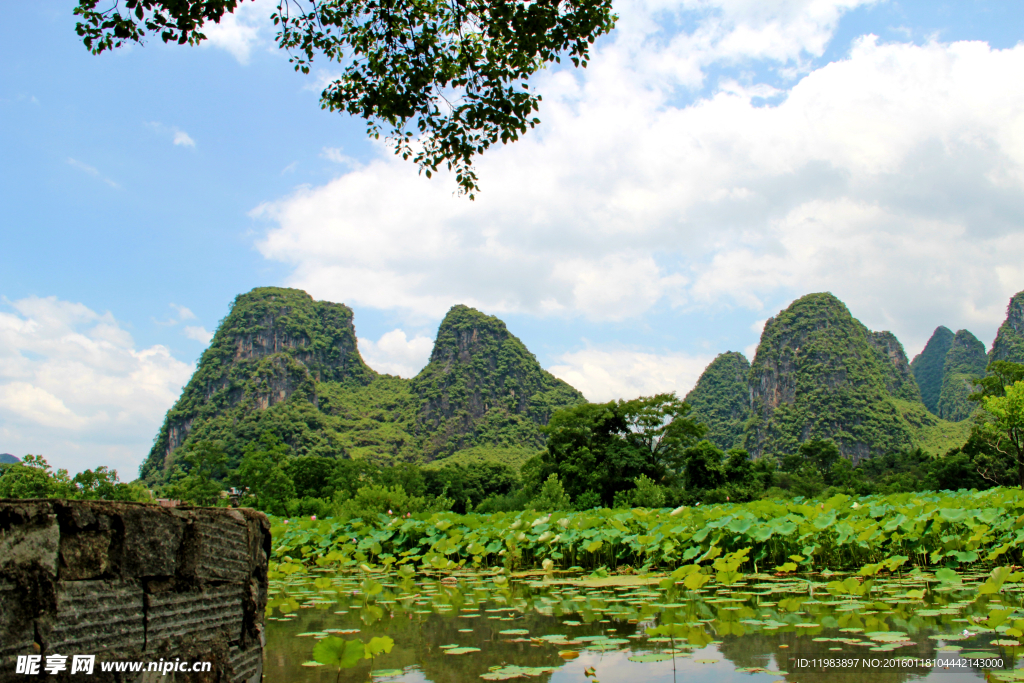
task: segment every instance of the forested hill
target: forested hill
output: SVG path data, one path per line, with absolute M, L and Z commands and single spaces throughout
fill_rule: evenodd
M 988 358 L 989 362 L 999 360 L 1020 363 L 1024 363 L 1024 290 L 1015 295 L 1011 300 L 1008 306 L 1006 319 L 999 329 Z
M 943 370 L 946 355 L 951 347 L 955 334 L 945 326 L 939 326 L 935 330 L 921 353 L 916 356 L 911 363 L 911 368 L 919 388 L 923 403 L 934 414 L 938 414 L 938 404 L 943 382 Z
M 748 378 L 751 363 L 739 352 L 726 352 L 718 356 L 704 371 L 695 386 L 685 398 L 691 409 L 690 417 L 709 428 L 704 437 L 723 450 L 743 446 L 744 427 L 750 413 Z
M 541 368 L 536 359 L 500 320 L 465 306 L 454 306 L 441 324 L 429 364 L 412 381 L 375 372 L 365 364 L 358 351 L 352 311 L 342 304 L 315 301 L 302 290 L 267 287 L 237 297 L 228 316 L 222 321 L 183 393 L 167 416 L 141 472 L 151 482 L 163 480 L 179 458 L 182 448 L 203 440 L 222 440 L 232 469 L 238 465 L 246 446 L 268 431 L 277 434 L 298 455 L 365 457 L 385 462 L 435 460 L 467 448 L 535 450 L 544 444 L 539 430 L 553 410 L 585 401 L 580 393 Z
M 917 358 L 913 371 L 900 342 L 890 332 L 872 332 L 854 318 L 840 300 L 827 292 L 803 296 L 766 323 L 753 362 L 749 365 L 740 353 L 721 354 L 705 371 L 687 398 L 697 419 L 709 426 L 708 438 L 721 448 L 744 446 L 752 455 L 783 455 L 795 452 L 801 443 L 811 439 L 834 439 L 843 454 L 855 460 L 919 446 L 936 453 L 962 444 L 968 432 L 964 424 L 950 423 L 931 414 L 925 406 L 914 375 L 926 367 L 938 376 L 937 386 L 931 389 L 937 403 L 947 349 L 941 329 L 936 331 L 923 364 Z M 949 332 L 949 347 L 955 336 Z
M 968 400 L 968 396 L 975 391 L 971 380 L 983 376 L 988 363 L 984 344 L 967 330 L 958 330 L 944 359 L 942 383 L 936 412 L 939 417 L 952 421 L 964 420 L 975 410 L 976 404 Z
M 843 455 L 859 460 L 881 452 L 895 452 L 912 446 L 913 431 L 903 418 L 901 404 L 922 404 L 903 349 L 891 334 L 874 334 L 852 316 L 844 304 L 828 292 L 803 296 L 766 323 L 750 372 L 751 417 L 745 432 L 745 447 L 754 455 L 793 453 L 806 439 L 834 439 Z

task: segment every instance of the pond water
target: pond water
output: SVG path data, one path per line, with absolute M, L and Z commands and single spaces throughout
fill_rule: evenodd
M 997 595 L 977 595 L 978 575 L 963 574 L 964 585 L 947 586 L 914 574 L 876 580 L 867 596 L 826 590 L 826 584 L 848 578 L 841 574 L 798 576 L 747 575 L 741 583 L 693 591 L 664 577 L 615 576 L 585 579 L 579 574 L 537 572 L 505 578 L 490 572 L 464 572 L 442 577 L 326 572 L 271 581 L 264 679 L 270 683 L 385 681 L 397 683 L 476 683 L 487 680 L 615 683 L 674 682 L 817 683 L 930 681 L 948 683 L 971 680 L 1024 681 L 1023 648 L 1004 632 L 1008 626 L 985 620 L 1001 607 L 1011 619 L 1024 617 L 1018 586 L 1007 586 Z M 382 636 L 394 641 L 391 650 L 343 669 L 317 664 L 312 651 L 321 639 L 363 640 Z

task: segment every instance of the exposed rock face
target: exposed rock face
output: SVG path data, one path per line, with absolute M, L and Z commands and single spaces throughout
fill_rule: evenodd
M 1008 306 L 1006 319 L 999 329 L 988 358 L 989 362 L 999 360 L 1017 363 L 1024 363 L 1024 290 L 1011 298 Z
M 967 330 L 958 330 L 946 355 L 943 366 L 943 379 L 936 413 L 945 420 L 960 421 L 970 416 L 977 406 L 967 398 L 974 390 L 972 379 L 984 376 L 988 360 L 983 343 Z
M 922 401 L 929 411 L 938 416 L 938 404 L 942 386 L 943 374 L 943 368 L 946 356 L 953 342 L 954 332 L 943 326 L 938 326 L 920 354 L 916 355 L 911 364 L 911 368 L 921 393 Z
M 912 445 L 911 429 L 903 419 L 891 389 L 903 397 L 916 393 L 906 386 L 912 381 L 906 367 L 906 360 L 899 342 L 886 333 L 877 337 L 851 316 L 845 305 L 830 293 L 805 295 L 766 323 L 749 375 L 752 416 L 745 436 L 747 449 L 755 456 L 764 453 L 779 455 L 795 452 L 802 441 L 815 438 L 833 438 L 844 456 L 859 460 L 880 452 L 893 452 Z
M 482 439 L 496 446 L 530 445 L 541 446 L 544 441 L 537 427 L 546 424 L 553 410 L 583 402 L 582 394 L 544 370 L 520 340 L 510 333 L 502 321 L 460 304 L 452 308 L 441 323 L 429 363 L 412 382 L 413 393 L 421 400 L 417 420 L 430 435 L 423 449 L 432 456 L 446 455 Z
M 704 371 L 695 386 L 684 399 L 691 407 L 690 418 L 708 427 L 705 438 L 724 450 L 742 446 L 744 425 L 750 414 L 750 390 L 747 382 L 751 363 L 739 352 L 728 352 L 719 355 Z
M 0 500 L 0 660 L 6 664 L 18 655 L 68 655 L 68 670 L 47 680 L 78 681 L 82 674 L 70 675 L 71 657 L 76 654 L 97 655 L 91 681 L 149 681 L 154 675 L 102 672 L 100 662 L 181 660 L 211 662 L 210 672 L 188 674 L 187 681 L 256 683 L 261 680 L 270 534 L 266 516 L 251 510 L 167 508 L 127 503 L 36 499 L 28 500 Z M 0 680 L 24 680 L 6 666 L 0 670 Z

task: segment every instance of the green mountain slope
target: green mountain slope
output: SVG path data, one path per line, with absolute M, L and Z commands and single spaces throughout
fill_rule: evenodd
M 929 411 L 937 415 L 939 398 L 942 386 L 943 370 L 946 355 L 954 339 L 954 332 L 943 326 L 938 326 L 920 354 L 916 355 L 911 364 L 911 368 L 920 391 L 922 401 Z
M 974 390 L 971 380 L 985 375 L 987 363 L 987 357 L 983 343 L 967 330 L 959 330 L 956 334 L 944 361 L 942 386 L 936 412 L 942 419 L 957 422 L 968 418 L 976 407 L 975 403 L 968 401 L 968 397 Z
M 431 461 L 474 446 L 499 459 L 504 448 L 514 460 L 544 445 L 539 429 L 554 410 L 584 401 L 581 394 L 543 370 L 518 338 L 511 335 L 500 320 L 461 305 L 452 309 L 442 323 L 430 362 L 413 381 L 376 373 L 365 364 L 358 352 L 351 309 L 341 304 L 315 301 L 300 289 L 258 288 L 237 298 L 176 404 L 168 413 L 140 474 L 149 481 L 161 481 L 175 464 L 182 448 L 204 439 L 223 441 L 231 468 L 239 464 L 245 447 L 267 430 L 278 434 L 297 455 L 366 458 L 382 461 Z
M 719 355 L 703 372 L 694 388 L 686 395 L 685 400 L 691 407 L 690 418 L 709 427 L 705 437 L 724 451 L 742 445 L 744 425 L 749 416 L 749 389 L 747 381 L 751 363 L 739 352 L 728 352 Z
M 424 451 L 433 458 L 448 455 L 463 448 L 487 444 L 506 447 L 525 446 L 541 447 L 544 441 L 537 427 L 546 424 L 554 409 L 585 402 L 582 394 L 541 368 L 536 359 L 516 337 L 510 334 L 502 321 L 465 306 L 454 306 L 441 324 L 429 364 L 412 381 L 412 389 L 421 401 L 418 423 L 425 434 Z
M 915 402 L 921 402 L 921 393 L 912 372 L 902 345 L 892 333 L 887 331 L 871 332 L 869 340 L 876 350 L 881 353 L 885 361 L 882 366 L 883 378 L 886 390 L 894 398 Z
M 886 339 L 884 344 L 863 325 L 852 317 L 844 304 L 830 293 L 805 295 L 766 323 L 750 372 L 752 415 L 745 434 L 747 448 L 751 453 L 781 455 L 795 452 L 802 441 L 818 438 L 832 438 L 837 442 L 843 455 L 858 460 L 880 453 L 892 452 L 908 448 L 913 444 L 914 431 L 906 421 L 896 401 L 913 394 L 905 385 L 904 372 L 882 348 L 899 341 Z M 897 355 L 905 365 L 905 356 L 900 346 Z M 890 392 L 890 388 L 898 392 L 899 398 Z
M 1024 290 L 1011 298 L 1008 306 L 1006 319 L 999 329 L 988 358 L 989 362 L 1000 360 L 1018 363 L 1024 363 Z

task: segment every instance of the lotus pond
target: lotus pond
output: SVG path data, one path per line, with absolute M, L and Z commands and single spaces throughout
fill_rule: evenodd
M 372 515 L 342 520 L 273 520 L 265 673 L 271 683 L 347 681 L 466 683 L 488 680 L 588 681 L 605 683 L 690 680 L 810 683 L 816 681 L 993 680 L 1024 681 L 1024 671 L 1014 670 L 1024 653 L 1024 609 L 1021 602 L 1024 580 L 1024 493 L 1017 489 L 989 490 L 760 501 L 689 508 L 471 514 Z
M 680 575 L 585 575 L 580 572 L 527 572 L 509 576 L 491 571 L 462 571 L 441 575 L 319 571 L 272 580 L 267 620 L 266 680 L 271 682 L 372 681 L 459 683 L 493 680 L 582 681 L 747 681 L 751 683 L 835 681 L 900 681 L 927 678 L 948 683 L 960 680 L 1024 681 L 1024 670 L 1013 671 L 1024 651 L 1012 635 L 1014 619 L 1024 618 L 1020 584 L 1006 581 L 1019 578 L 1003 568 L 994 572 L 965 572 L 952 576 L 919 572 L 872 579 L 832 573 L 794 575 L 752 574 L 724 586 L 715 582 L 691 590 Z M 895 660 L 915 665 L 918 660 L 942 660 L 948 668 L 931 665 L 890 668 Z M 832 659 L 835 670 L 812 665 L 821 659 Z

